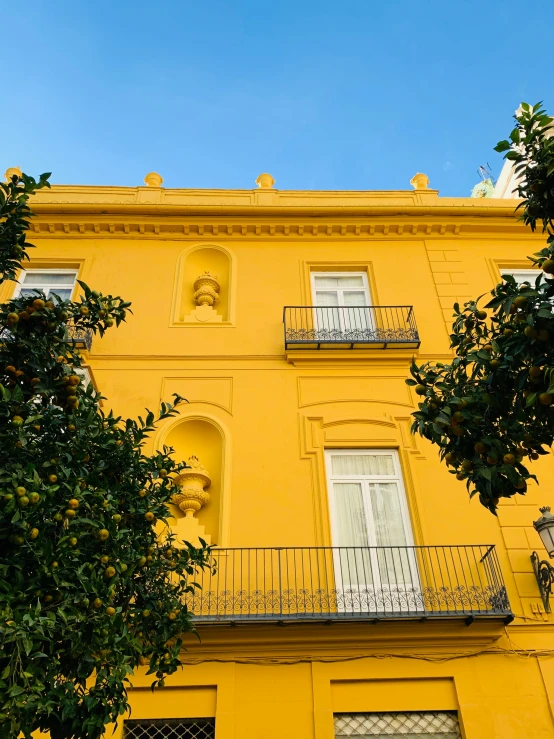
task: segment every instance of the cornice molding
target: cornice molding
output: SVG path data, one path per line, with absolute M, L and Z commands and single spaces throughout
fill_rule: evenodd
M 263 238 L 325 240 L 330 238 L 356 240 L 362 238 L 415 240 L 465 237 L 494 238 L 509 236 L 531 239 L 541 238 L 540 234 L 532 235 L 514 218 L 480 220 L 472 218 L 463 221 L 437 220 L 435 212 L 433 220 L 401 220 L 377 221 L 366 218 L 354 222 L 322 220 L 288 221 L 284 216 L 274 221 L 251 219 L 239 221 L 227 221 L 220 218 L 214 219 L 178 221 L 167 217 L 156 219 L 144 217 L 136 220 L 100 217 L 93 219 L 39 215 L 33 219 L 31 230 L 34 237 L 49 238 L 71 237 L 76 238 L 161 239 L 199 239 L 238 240 Z

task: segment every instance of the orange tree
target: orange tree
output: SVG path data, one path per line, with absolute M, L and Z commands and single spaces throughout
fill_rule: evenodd
M 178 669 L 182 634 L 194 629 L 185 602 L 195 586 L 193 579 L 196 568 L 205 566 L 209 551 L 176 544 L 172 536 L 157 536 L 173 491 L 172 474 L 186 466 L 173 461 L 170 448 L 148 457 L 143 451 L 146 438 L 155 429 L 155 415 L 149 411 L 145 419 L 126 420 L 101 412 L 98 395 L 90 385 L 85 388 L 78 370 L 82 361 L 70 332 L 83 329 L 99 334 L 124 320 L 130 305 L 117 297 L 102 295 L 83 284 L 80 303 L 47 298 L 41 291 L 11 300 L 0 308 L 0 736 L 30 737 L 33 730 L 49 731 L 53 739 L 101 737 L 108 722 L 114 721 L 128 709 L 126 688 L 137 665 L 146 665 L 155 685 L 164 686 L 164 676 Z M 28 204 L 29 195 L 48 184 L 48 174 L 37 181 L 24 175 L 0 186 L 0 281 L 14 280 L 31 245 L 24 240 L 31 214 Z M 178 413 L 173 405 L 163 404 L 158 421 Z
M 465 483 L 471 497 L 478 494 L 481 504 L 494 513 L 500 498 L 525 493 L 529 478 L 536 479 L 527 468 L 527 460 L 538 459 L 554 441 L 554 278 L 554 143 L 552 122 L 540 104 L 533 106 L 523 103 L 515 116 L 516 124 L 508 139 L 495 147 L 514 163 L 515 173 L 520 179 L 518 190 L 523 221 L 534 231 L 539 225 L 546 237 L 546 247 L 530 258 L 532 265 L 543 269 L 536 281 L 518 286 L 513 277 L 507 277 L 488 295 L 486 304 L 480 306 L 484 296 L 463 306 L 456 304 L 450 346 L 456 355 L 451 364 L 429 363 L 411 368 L 412 379 L 406 380 L 422 398 L 411 429 L 438 446 L 440 455 L 457 479 Z

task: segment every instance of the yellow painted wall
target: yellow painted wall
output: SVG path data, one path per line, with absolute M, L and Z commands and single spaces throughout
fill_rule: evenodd
M 311 305 L 310 271 L 366 271 L 376 305 L 413 305 L 421 339 L 416 360 L 449 359 L 448 327 L 454 300 L 464 301 L 493 288 L 501 267 L 525 267 L 525 255 L 538 250 L 541 239 L 517 223 L 512 201 L 447 199 L 430 190 L 397 193 L 162 190 L 157 188 L 55 187 L 36 196 L 33 267 L 79 266 L 79 277 L 94 288 L 132 300 L 133 314 L 125 325 L 95 340 L 87 360 L 96 384 L 117 414 L 136 415 L 178 392 L 189 400 L 179 419 L 167 422 L 151 444 L 172 443 L 183 458 L 196 452 L 213 475 L 212 500 L 198 518 L 218 546 L 249 547 L 329 546 L 331 542 L 323 453 L 326 448 L 385 448 L 398 449 L 416 544 L 496 544 L 515 619 L 507 628 L 501 621 L 464 625 L 463 620 L 366 624 L 201 627 L 202 644 L 189 643 L 188 664 L 161 692 L 149 693 L 146 678 L 137 675 L 132 718 L 216 717 L 216 739 L 297 737 L 333 739 L 332 712 L 458 710 L 464 739 L 554 737 L 552 706 L 554 691 L 554 621 L 544 611 L 528 557 L 535 547 L 544 556 L 532 525 L 540 505 L 554 505 L 554 467 L 550 456 L 535 464 L 541 487 L 531 487 L 527 495 L 502 504 L 497 519 L 467 497 L 464 485 L 454 481 L 429 444 L 409 434 L 410 416 L 417 399 L 405 384 L 412 350 L 284 351 L 282 313 L 285 305 Z M 221 278 L 218 324 L 186 322 L 194 308 L 192 281 L 206 269 Z

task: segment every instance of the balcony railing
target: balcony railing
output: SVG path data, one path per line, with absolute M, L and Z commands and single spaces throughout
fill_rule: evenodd
M 92 344 L 93 333 L 92 333 L 91 329 L 73 325 L 68 323 L 66 331 L 66 337 L 71 340 L 72 339 L 77 347 L 85 348 L 90 351 Z
M 310 306 L 286 306 L 284 310 L 285 349 L 356 348 L 417 348 L 421 344 L 412 306 L 334 306 L 330 307 Z
M 230 623 L 244 621 L 326 621 L 464 617 L 469 624 L 477 616 L 499 617 L 511 621 L 510 607 L 494 545 L 468 546 L 251 548 L 213 549 L 213 570 L 203 570 L 196 579 L 202 588 L 189 598 L 188 605 L 198 622 Z

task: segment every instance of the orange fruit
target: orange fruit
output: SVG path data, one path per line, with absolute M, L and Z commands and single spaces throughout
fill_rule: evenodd
M 509 453 L 505 455 L 504 454 L 503 460 L 504 464 L 511 465 L 515 464 L 516 459 L 514 454 Z
M 77 499 L 73 498 L 68 501 L 68 507 L 72 509 L 77 509 L 79 506 L 79 502 Z
M 146 521 L 151 522 L 153 521 L 155 517 L 153 512 L 149 511 L 145 513 L 145 517 Z
M 115 576 L 116 572 L 115 568 L 113 566 L 107 567 L 104 572 L 104 576 L 108 579 L 113 578 L 111 577 Z
M 106 608 L 106 615 L 111 616 L 115 615 L 116 611 L 114 607 L 108 606 L 110 607 Z
M 554 399 L 554 396 L 548 393 L 541 393 L 539 396 L 539 402 L 543 405 L 551 405 Z
M 477 442 L 474 446 L 475 451 L 479 454 L 484 454 L 486 451 L 486 447 L 484 443 L 482 442 Z
M 44 300 L 38 298 L 34 300 L 33 301 L 33 306 L 36 310 L 40 310 L 44 308 L 46 304 Z
M 105 541 L 109 538 L 109 532 L 107 529 L 103 528 L 98 531 L 98 536 L 100 540 Z
M 99 598 L 95 598 L 93 602 L 93 607 L 97 609 L 101 607 L 103 603 L 101 599 Z

